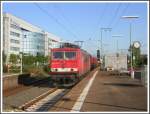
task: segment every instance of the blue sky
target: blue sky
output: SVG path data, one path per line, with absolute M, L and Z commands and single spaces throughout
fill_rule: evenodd
M 118 38 L 118 45 L 119 49 L 127 49 L 129 46 L 129 21 L 121 18 L 121 16 L 128 15 L 137 15 L 141 18 L 135 19 L 132 23 L 132 41 L 140 41 L 142 46 L 142 52 L 146 53 L 147 51 L 147 3 L 109 3 L 110 2 L 102 3 L 39 3 L 3 3 L 3 12 L 10 13 L 20 18 L 21 18 L 34 25 L 36 25 L 47 31 L 52 33 L 58 36 L 62 39 L 66 41 L 74 42 L 75 41 L 80 40 L 84 41 L 83 46 L 84 49 L 93 54 L 96 54 L 96 50 L 100 47 L 100 27 L 108 27 L 113 29 L 109 32 L 110 31 L 103 31 L 103 50 L 105 53 L 110 52 L 116 52 L 116 46 L 117 38 L 111 37 L 113 35 L 120 35 L 123 37 Z M 47 12 L 43 12 L 43 10 Z

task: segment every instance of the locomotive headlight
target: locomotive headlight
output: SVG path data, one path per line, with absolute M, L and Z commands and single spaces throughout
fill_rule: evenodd
M 55 72 L 59 70 L 56 68 L 51 68 L 51 71 L 54 72 L 55 70 Z
M 70 71 L 77 71 L 77 68 L 71 68 Z
M 78 71 L 78 69 L 76 68 L 51 68 L 51 71 L 54 72 L 71 72 Z
M 54 71 L 52 67 L 51 70 L 52 73 Z

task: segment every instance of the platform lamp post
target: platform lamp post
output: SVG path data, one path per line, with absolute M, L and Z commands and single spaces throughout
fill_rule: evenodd
M 103 67 L 103 45 L 102 47 L 103 43 L 103 31 L 107 31 L 111 32 L 112 28 L 102 28 L 104 27 L 100 28 L 101 34 L 101 40 L 100 38 L 101 44 L 100 42 L 101 46 L 101 53 L 100 57 L 102 61 L 101 67 Z
M 130 57 L 131 71 L 131 77 L 134 78 L 133 64 L 132 61 L 132 38 L 131 40 L 132 33 L 131 35 L 132 31 L 132 20 L 135 19 L 139 18 L 139 16 L 122 16 L 123 19 L 127 19 L 130 20 L 130 26 L 129 30 L 130 38 Z
M 123 36 L 121 35 L 112 35 L 112 37 L 117 38 L 117 54 L 116 52 L 117 56 L 117 71 L 118 69 L 118 54 L 119 53 L 118 49 L 119 51 L 118 46 L 118 38 L 121 38 Z

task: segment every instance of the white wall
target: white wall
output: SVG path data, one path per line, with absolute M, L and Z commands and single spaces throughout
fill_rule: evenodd
M 110 67 L 112 67 L 116 70 L 118 70 L 122 68 L 127 69 L 127 55 L 125 54 L 119 54 L 119 57 L 117 58 L 116 54 L 107 54 L 109 55 L 105 55 L 105 68 Z

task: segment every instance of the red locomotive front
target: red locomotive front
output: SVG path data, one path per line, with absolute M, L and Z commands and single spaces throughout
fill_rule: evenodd
M 62 48 L 56 48 L 51 50 L 51 56 L 50 67 L 51 71 L 50 74 L 51 78 L 55 84 L 65 85 L 73 85 L 77 82 L 78 82 L 81 77 L 90 70 L 90 55 L 85 51 L 79 48 L 71 47 L 64 47 Z
M 51 70 L 50 74 L 53 81 L 54 82 L 58 83 L 58 81 L 61 85 L 64 84 L 73 84 L 77 82 L 81 77 L 82 76 L 90 70 L 90 57 L 87 53 L 82 50 L 73 48 L 59 48 L 57 49 L 52 49 L 51 65 L 50 66 Z
M 51 50 L 52 54 L 51 59 L 51 64 L 50 66 L 51 70 L 50 74 L 53 81 L 54 82 L 62 84 L 68 84 L 72 83 L 71 84 L 77 80 L 78 72 L 79 72 L 78 67 L 78 55 L 77 50 L 79 49 L 69 48 L 56 48 L 58 49 L 53 49 Z
M 65 48 L 59 48 L 57 49 L 52 49 L 51 65 L 51 74 L 59 74 L 66 73 L 66 74 L 75 73 L 75 75 L 78 71 L 77 66 L 77 49 Z

